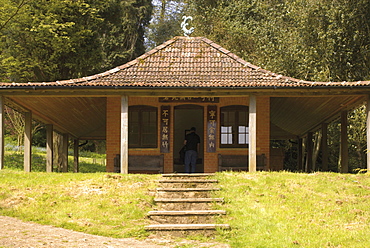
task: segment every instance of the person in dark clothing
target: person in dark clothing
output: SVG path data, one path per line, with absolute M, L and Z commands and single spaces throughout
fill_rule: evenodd
M 185 173 L 194 173 L 196 169 L 196 162 L 198 155 L 200 143 L 200 138 L 198 134 L 196 134 L 196 129 L 197 128 L 193 127 L 190 129 L 190 133 L 185 136 L 184 145 L 186 145 L 185 160 Z

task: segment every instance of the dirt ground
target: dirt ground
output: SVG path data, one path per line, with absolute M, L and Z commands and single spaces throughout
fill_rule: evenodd
M 184 246 L 189 247 L 198 247 L 228 248 L 229 246 L 225 244 L 213 243 L 202 243 L 195 241 L 184 240 L 180 241 L 160 238 L 153 236 L 143 240 L 139 240 L 131 238 L 118 239 L 92 235 L 60 228 L 28 222 L 24 222 L 15 218 L 0 216 L 0 248 L 11 247 L 33 248 L 40 247 L 76 247 L 113 248 L 119 247 L 132 248 L 171 248 Z

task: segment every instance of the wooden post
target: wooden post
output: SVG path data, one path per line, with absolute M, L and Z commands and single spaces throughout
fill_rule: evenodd
M 79 141 L 78 139 L 74 139 L 74 173 L 78 173 L 79 171 Z
M 321 126 L 322 132 L 322 171 L 328 171 L 328 145 L 327 141 L 328 135 L 328 124 L 326 123 L 322 123 L 322 128 Z
M 5 140 L 4 133 L 4 120 L 5 116 L 4 107 L 4 97 L 0 95 L 0 170 L 4 168 L 4 138 Z
M 52 172 L 53 170 L 53 125 L 51 124 L 47 124 L 46 127 L 46 166 L 46 172 Z
M 340 172 L 343 173 L 348 173 L 349 169 L 348 164 L 348 143 L 347 126 L 348 122 L 347 117 L 347 111 L 342 111 L 341 114 L 341 133 L 340 152 Z
M 27 172 L 31 172 L 32 151 L 32 113 L 30 112 L 26 112 L 25 115 L 25 121 L 24 140 L 24 170 Z
M 366 124 L 367 132 L 367 150 L 366 148 L 367 156 L 367 173 L 370 173 L 370 95 L 368 95 L 367 98 L 367 110 L 366 108 L 367 114 L 367 120 Z
M 128 174 L 128 97 L 126 96 L 122 96 L 121 99 L 121 133 L 120 154 L 120 169 L 122 174 Z
M 68 135 L 69 134 L 65 133 L 61 136 L 63 136 L 62 141 L 62 172 L 68 172 Z
M 297 167 L 298 171 L 303 171 L 303 163 L 304 159 L 303 146 L 303 140 L 302 138 L 298 138 L 298 150 L 297 163 Z
M 250 94 L 249 99 L 249 157 L 248 155 L 249 163 L 249 172 L 256 172 L 257 164 L 257 141 L 257 115 L 256 96 Z
M 307 135 L 307 154 L 306 163 L 306 167 L 305 171 L 308 172 L 312 172 L 312 168 L 313 162 L 312 164 L 313 152 L 313 143 L 312 138 L 313 140 L 313 134 L 312 132 L 308 132 Z

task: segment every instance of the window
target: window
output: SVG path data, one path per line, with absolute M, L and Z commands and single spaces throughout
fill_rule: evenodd
M 157 147 L 157 108 L 149 106 L 129 106 L 129 148 L 153 148 Z
M 246 106 L 242 106 L 236 105 L 238 106 L 230 106 L 222 107 L 220 113 L 221 111 L 221 118 L 220 143 L 221 141 L 220 147 L 248 147 L 249 139 L 249 129 L 248 125 L 249 119 L 249 108 Z

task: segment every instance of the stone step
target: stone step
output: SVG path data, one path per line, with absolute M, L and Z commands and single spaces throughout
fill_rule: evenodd
M 221 189 L 219 188 L 157 188 L 156 191 L 169 192 L 190 192 L 194 191 L 198 192 L 205 191 L 218 191 Z
M 222 198 L 155 198 L 154 201 L 158 203 L 158 202 L 171 203 L 202 203 L 207 202 L 205 203 L 214 202 L 222 202 L 225 200 Z
M 156 204 L 157 209 L 156 210 L 178 211 L 183 210 L 208 210 L 212 209 L 212 205 L 216 202 L 223 202 L 223 198 L 155 198 L 154 200 Z
M 218 180 L 212 179 L 213 174 L 185 174 L 179 173 L 177 174 L 163 174 L 163 179 L 158 181 L 159 186 L 156 190 L 155 206 L 154 211 L 150 211 L 147 216 L 151 221 L 152 225 L 146 226 L 146 230 L 150 231 L 155 234 L 161 235 L 180 236 L 182 237 L 190 235 L 214 235 L 215 231 L 221 228 L 226 229 L 231 228 L 226 224 L 215 224 L 215 216 L 225 215 L 227 211 L 221 210 L 212 210 L 215 203 L 220 203 L 224 202 L 224 198 L 212 198 L 213 192 L 221 189 L 214 187 Z
M 181 210 L 179 211 L 150 211 L 148 214 L 148 218 L 158 223 L 167 224 L 171 223 L 180 224 L 200 224 L 198 223 L 206 224 L 210 224 L 215 222 L 213 217 L 226 214 L 226 211 L 218 210 L 191 210 L 187 211 Z
M 227 224 L 159 224 L 157 225 L 151 225 L 145 226 L 145 229 L 149 231 L 166 231 L 185 230 L 215 230 L 219 228 L 220 229 L 230 229 L 230 226 Z
M 213 176 L 216 174 L 208 173 L 188 173 L 190 174 L 186 173 L 176 173 L 174 174 L 162 174 L 162 177 L 172 178 L 177 177 L 193 177 L 191 178 L 198 177 L 208 177 Z
M 162 183 L 193 183 L 218 183 L 218 180 L 214 179 L 174 179 L 170 180 L 160 180 L 157 182 Z
M 219 188 L 157 188 L 156 190 L 158 199 L 159 198 L 207 198 L 212 197 L 212 192 L 220 190 Z
M 217 180 L 209 179 L 173 179 L 171 180 L 160 180 L 159 182 L 160 186 L 158 187 L 163 188 L 210 188 L 215 187 L 213 186 L 219 182 Z
M 179 216 L 198 215 L 225 215 L 227 211 L 223 210 L 190 210 L 188 211 L 150 211 L 149 210 L 148 215 L 153 216 Z

